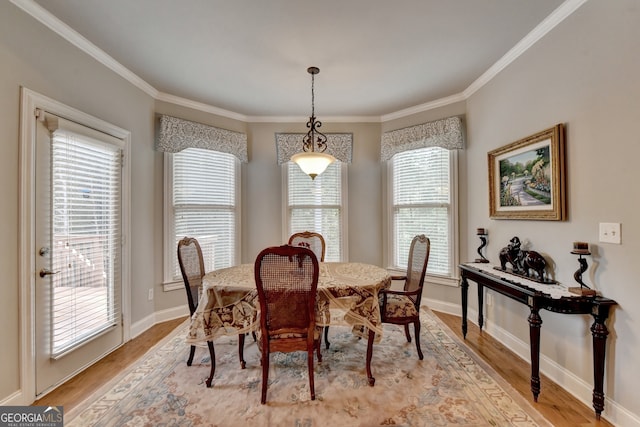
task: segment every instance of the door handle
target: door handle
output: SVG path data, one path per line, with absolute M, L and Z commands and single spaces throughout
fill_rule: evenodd
M 44 278 L 45 276 L 57 274 L 61 271 L 59 271 L 54 272 L 52 271 L 44 268 L 40 270 L 39 274 L 41 278 Z

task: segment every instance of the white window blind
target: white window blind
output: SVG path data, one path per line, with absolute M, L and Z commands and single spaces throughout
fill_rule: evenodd
M 239 167 L 238 160 L 234 155 L 210 150 L 195 148 L 189 148 L 172 155 L 172 187 L 173 241 L 172 250 L 173 280 L 182 279 L 176 253 L 178 241 L 184 237 L 196 237 L 202 248 L 206 271 L 228 267 L 235 265 L 237 222 L 237 175 Z
M 326 244 L 325 261 L 330 262 L 342 261 L 343 199 L 341 162 L 335 161 L 320 175 L 313 180 L 300 169 L 294 162 L 287 162 L 287 178 L 288 184 L 287 205 L 289 222 L 288 227 L 289 235 L 297 232 L 312 231 L 322 234 Z
M 53 271 L 60 273 L 51 276 L 52 284 L 52 357 L 56 358 L 115 325 L 121 318 L 121 212 L 122 206 L 121 141 L 106 135 L 102 138 L 96 139 L 61 127 L 54 131 L 51 150 L 52 240 L 51 255 Z M 87 129 L 89 133 L 98 134 L 98 132 Z M 66 122 L 70 126 L 81 126 Z
M 451 151 L 438 147 L 430 147 L 402 152 L 394 155 L 391 160 L 392 176 L 392 215 L 393 237 L 393 267 L 404 269 L 407 265 L 411 240 L 417 235 L 424 234 L 430 239 L 431 244 L 428 273 L 448 276 L 452 275 L 451 247 L 452 243 L 451 184 Z

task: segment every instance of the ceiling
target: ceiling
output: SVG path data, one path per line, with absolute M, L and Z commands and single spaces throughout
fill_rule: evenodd
M 182 101 L 217 109 L 224 114 L 248 119 L 309 116 L 311 109 L 311 75 L 306 71 L 309 66 L 318 66 L 321 72 L 315 76 L 315 114 L 324 121 L 329 117 L 378 118 L 461 99 L 493 76 L 579 6 L 584 0 L 327 0 L 313 2 L 305 0 L 13 0 L 15 4 L 49 25 L 53 29 L 159 99 Z

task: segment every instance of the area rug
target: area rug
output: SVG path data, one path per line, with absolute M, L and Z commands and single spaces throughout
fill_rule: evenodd
M 365 370 L 366 341 L 355 338 L 348 327 L 331 327 L 329 350 L 323 349 L 323 361 L 315 364 L 315 380 L 316 400 L 310 400 L 306 360 L 306 353 L 272 354 L 266 405 L 260 405 L 261 383 L 261 366 L 256 344 L 249 336 L 245 348 L 246 369 L 240 369 L 237 351 L 237 337 L 223 337 L 215 341 L 217 365 L 212 389 L 204 386 L 211 365 L 206 348 L 197 349 L 195 363 L 187 367 L 188 346 L 185 342 L 187 323 L 182 325 L 108 385 L 65 415 L 65 426 L 219 426 L 277 426 L 306 427 L 335 426 L 544 426 L 550 425 L 535 409 L 469 349 L 427 308 L 423 308 L 421 338 L 424 360 L 418 360 L 414 342 L 407 343 L 402 326 L 385 325 L 383 340 L 374 346 L 372 369 L 376 380 L 374 388 L 368 385 Z

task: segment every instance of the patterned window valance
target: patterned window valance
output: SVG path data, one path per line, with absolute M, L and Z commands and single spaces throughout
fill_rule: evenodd
M 421 148 L 437 146 L 451 150 L 464 148 L 462 125 L 462 120 L 458 117 L 451 117 L 439 120 L 423 124 L 387 132 L 382 135 L 381 148 L 381 160 L 384 161 L 391 159 L 395 154 L 406 151 Z
M 174 153 L 181 151 L 187 148 L 199 148 L 212 150 L 231 154 L 237 157 L 241 162 L 248 163 L 247 146 L 247 138 L 246 134 L 223 129 L 166 115 L 160 115 L 160 130 L 156 148 L 159 151 Z
M 276 133 L 276 148 L 278 165 L 282 165 L 290 160 L 291 156 L 302 151 L 302 140 L 306 133 Z M 352 145 L 353 135 L 349 133 L 335 133 L 326 135 L 328 139 L 325 153 L 330 154 L 340 161 L 346 163 L 351 163 L 352 159 Z

